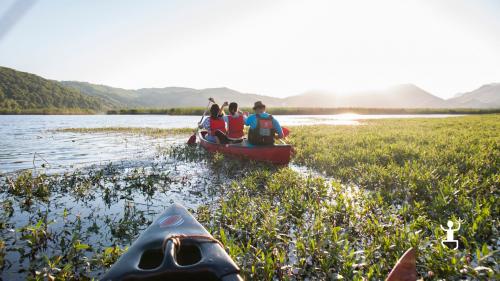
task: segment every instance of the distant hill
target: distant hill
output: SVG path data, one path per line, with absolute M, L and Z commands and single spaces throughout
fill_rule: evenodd
M 66 87 L 75 90 L 81 94 L 101 99 L 109 106 L 107 107 L 116 108 L 141 107 L 141 104 L 135 102 L 137 95 L 134 90 L 128 90 L 101 85 L 93 84 L 86 82 L 62 81 L 60 83 Z
M 403 84 L 379 91 L 362 92 L 352 93 L 348 95 L 341 95 L 333 93 L 317 92 L 311 92 L 296 96 L 289 97 L 285 99 L 284 104 L 286 106 L 298 107 L 302 106 L 321 107 L 354 107 L 377 108 L 430 108 L 445 107 L 445 101 L 427 92 L 412 84 Z
M 500 108 L 500 83 L 494 83 L 490 84 L 484 85 L 477 89 L 476 90 L 458 95 L 446 101 L 449 107 L 460 108 Z
M 456 94 L 453 98 L 446 100 L 439 98 L 412 84 L 402 84 L 383 90 L 351 93 L 347 95 L 325 92 L 313 91 L 298 95 L 284 98 L 278 98 L 261 95 L 243 93 L 224 87 L 219 88 L 197 89 L 181 87 L 145 88 L 134 90 L 117 88 L 84 82 L 48 80 L 38 76 L 4 67 L 0 67 L 0 113 L 49 113 L 94 112 L 121 109 L 157 109 L 191 107 L 204 107 L 209 97 L 214 97 L 216 101 L 236 101 L 243 107 L 251 107 L 255 101 L 261 100 L 270 107 L 325 108 L 430 108 L 477 108 L 481 109 L 492 108 L 500 108 L 500 83 L 489 84 L 467 93 Z
M 290 107 L 358 107 L 381 108 L 427 108 L 446 107 L 443 99 L 436 97 L 414 85 L 408 84 L 395 86 L 383 91 L 355 93 L 348 95 L 340 95 L 324 92 L 310 92 L 285 98 L 276 98 L 262 95 L 246 94 L 227 88 L 221 88 L 197 89 L 177 87 L 155 88 L 146 88 L 135 90 L 128 90 L 83 82 L 63 81 L 63 85 L 73 88 L 84 94 L 104 99 L 119 108 L 153 108 L 205 106 L 208 98 L 213 97 L 218 101 L 237 101 L 242 106 L 252 106 L 255 101 L 260 100 L 269 106 Z
M 500 108 L 500 83 L 492 83 L 481 87 L 471 92 L 457 94 L 452 98 L 446 100 L 435 96 L 412 84 L 404 84 L 395 86 L 384 90 L 365 92 L 358 92 L 347 95 L 323 92 L 309 92 L 299 95 L 285 98 L 283 102 L 283 106 L 296 107 L 330 107 L 343 108 L 347 107 L 366 108 L 466 108 L 489 109 Z
M 255 101 L 260 100 L 267 104 L 276 106 L 282 103 L 281 99 L 267 96 L 251 94 L 246 94 L 224 87 L 220 88 L 196 89 L 180 87 L 150 88 L 144 88 L 136 90 L 128 90 L 124 89 L 92 84 L 84 82 L 67 81 L 63 81 L 62 84 L 78 91 L 83 94 L 104 99 L 113 104 L 119 108 L 150 108 L 183 107 L 193 107 L 206 106 L 209 97 L 213 97 L 218 101 L 237 101 L 242 106 L 251 106 Z
M 102 110 L 102 101 L 98 99 L 81 94 L 73 89 L 65 87 L 58 82 L 45 79 L 33 74 L 18 71 L 8 68 L 0 67 L 0 112 L 7 113 L 52 112 L 61 112 L 65 113 L 78 112 L 92 112 Z

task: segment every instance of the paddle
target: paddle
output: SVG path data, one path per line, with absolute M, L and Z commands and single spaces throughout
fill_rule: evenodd
M 284 127 L 282 127 L 283 137 L 284 138 L 285 138 L 290 134 L 290 130 L 288 128 Z
M 281 142 L 283 144 L 288 144 L 282 139 L 284 139 L 290 134 L 290 130 L 288 128 L 284 127 L 282 127 L 283 137 L 281 138 L 276 137 L 278 136 L 274 137 Z
M 211 103 L 215 103 L 214 99 L 210 97 L 206 108 L 199 122 L 198 121 L 198 126 L 202 122 Z M 187 144 L 191 145 L 196 143 L 196 133 L 198 129 L 198 127 L 197 127 L 195 130 L 193 135 L 188 139 Z

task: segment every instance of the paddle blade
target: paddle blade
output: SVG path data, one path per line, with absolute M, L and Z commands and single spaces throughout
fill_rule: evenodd
M 288 128 L 282 127 L 283 135 L 284 139 L 285 138 L 288 136 L 290 132 Z
M 395 266 L 389 274 L 386 281 L 413 281 L 417 280 L 416 261 L 416 252 L 414 248 L 410 248 L 399 260 Z
M 187 143 L 188 145 L 192 145 L 196 143 L 196 134 L 194 134 L 188 139 Z

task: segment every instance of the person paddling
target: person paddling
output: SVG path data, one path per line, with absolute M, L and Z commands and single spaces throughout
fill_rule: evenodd
M 229 105 L 229 115 L 226 115 L 223 117 L 226 122 L 227 126 L 227 137 L 230 142 L 234 143 L 238 143 L 242 142 L 244 135 L 244 128 L 246 117 L 243 113 L 238 110 L 238 104 L 235 102 L 231 102 Z M 227 104 L 226 101 L 223 106 Z
M 204 120 L 199 126 L 199 128 L 205 128 L 208 132 L 206 136 L 206 140 L 220 144 L 225 144 L 229 142 L 226 136 L 226 124 L 221 114 L 222 113 L 221 109 L 217 104 L 213 104 L 210 109 L 210 116 L 204 119 Z
M 276 133 L 279 138 L 283 138 L 283 131 L 278 121 L 271 115 L 266 112 L 266 106 L 261 101 L 257 101 L 254 105 L 253 109 L 256 113 L 251 115 L 245 120 L 245 125 L 250 126 L 248 140 L 251 144 L 258 145 L 270 145 L 274 144 L 274 140 Z

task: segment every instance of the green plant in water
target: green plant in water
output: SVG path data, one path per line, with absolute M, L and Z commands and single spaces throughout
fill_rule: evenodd
M 28 225 L 18 230 L 21 234 L 21 239 L 27 242 L 30 247 L 31 247 L 32 251 L 29 256 L 33 257 L 40 250 L 46 247 L 48 241 L 51 237 L 51 233 L 48 228 L 48 223 L 46 222 L 46 218 L 40 220 L 34 225 Z
M 93 262 L 96 266 L 101 267 L 111 267 L 122 254 L 128 250 L 128 247 L 124 248 L 120 248 L 120 247 L 116 245 L 114 246 L 105 248 L 103 252 L 98 254 L 94 257 Z
M 318 176 L 310 177 L 298 172 L 206 153 L 203 149 L 184 145 L 172 146 L 158 156 L 159 165 L 126 169 L 111 165 L 53 175 L 23 173 L 0 177 L 0 230 L 2 234 L 0 253 L 4 266 L 1 278 L 8 279 L 15 265 L 24 272 L 23 279 L 46 279 L 50 276 L 62 280 L 98 278 L 163 208 L 168 200 L 156 198 L 180 186 L 189 186 L 191 192 L 212 193 L 214 199 L 206 201 L 197 210 L 198 219 L 220 240 L 248 279 L 265 280 L 339 279 L 350 280 L 382 280 L 403 252 L 410 247 L 418 248 L 418 272 L 420 277 L 431 280 L 445 279 L 450 280 L 469 279 L 492 280 L 498 276 L 499 170 L 500 116 L 459 117 L 447 119 L 383 120 L 363 122 L 363 126 L 313 126 L 292 128 L 290 140 L 296 148 L 295 163 L 319 172 Z M 440 228 L 448 219 L 461 220 L 463 227 L 456 234 L 461 246 L 457 252 L 445 249 L 438 242 L 446 235 Z M 207 170 L 199 180 L 207 186 L 203 191 L 195 190 L 182 171 L 184 163 L 197 163 Z M 21 260 L 8 260 L 10 252 L 19 253 Z M 145 201 L 136 202 L 138 196 Z
M 324 279 L 342 277 L 348 280 L 371 279 L 383 279 L 402 253 L 411 246 L 419 249 L 418 266 L 419 275 L 423 277 L 453 279 L 467 278 L 491 279 L 499 273 L 495 248 L 498 243 L 499 205 L 500 115 L 487 116 L 440 119 L 391 120 L 369 121 L 365 126 L 309 126 L 292 128 L 291 142 L 295 145 L 296 155 L 295 162 L 307 166 L 335 179 L 341 183 L 324 184 L 324 188 L 310 184 L 318 179 L 303 178 L 288 170 L 271 171 L 261 170 L 250 173 L 237 182 L 225 186 L 225 196 L 217 206 L 199 209 L 198 216 L 218 236 L 224 234 L 226 245 L 244 270 L 245 276 L 250 279 L 294 279 L 311 278 Z M 438 227 L 449 219 L 461 219 L 464 227 L 456 234 L 460 238 L 461 250 L 455 252 L 442 248 L 440 242 L 446 234 Z M 283 266 L 281 253 L 292 251 L 283 245 L 294 245 L 292 258 L 285 257 Z M 482 259 L 483 248 L 488 257 Z M 215 213 L 206 212 L 215 209 Z
M 5 264 L 5 258 L 6 254 L 5 249 L 5 243 L 4 241 L 0 239 L 0 273 L 3 269 Z

